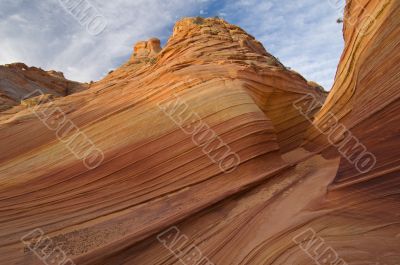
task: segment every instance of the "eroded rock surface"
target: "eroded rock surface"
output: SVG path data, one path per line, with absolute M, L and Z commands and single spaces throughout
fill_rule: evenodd
M 131 57 L 131 62 L 134 63 L 139 63 L 143 61 L 149 61 L 153 59 L 155 60 L 156 55 L 161 51 L 161 44 L 160 40 L 156 38 L 153 38 L 147 41 L 141 41 L 135 44 L 134 49 L 134 51 Z
M 88 90 L 37 106 L 37 111 L 62 110 L 65 116 L 52 117 L 52 131 L 28 110 L 22 110 L 15 115 L 4 115 L 0 120 L 0 145 L 5 152 L 0 153 L 0 264 L 37 264 L 41 262 L 19 239 L 38 227 L 77 264 L 205 264 L 297 264 L 367 264 L 396 265 L 400 262 L 399 185 L 397 164 L 398 156 L 384 152 L 386 144 L 399 145 L 397 122 L 391 128 L 387 123 L 399 119 L 398 96 L 393 91 L 398 86 L 399 2 L 389 0 L 379 13 L 375 29 L 362 38 L 345 19 L 346 48 L 340 64 L 334 87 L 325 104 L 326 93 L 319 85 L 286 68 L 255 39 L 241 29 L 220 19 L 187 18 L 178 22 L 170 39 L 161 51 L 157 41 L 137 44 L 131 59 Z M 384 161 L 384 167 L 359 176 L 347 169 L 342 156 L 330 146 L 324 135 L 316 128 L 330 110 Z M 77 133 L 63 129 L 60 140 L 57 125 L 62 128 L 65 119 L 72 122 L 105 156 L 96 167 L 88 168 L 91 160 L 79 159 L 71 153 L 71 146 L 81 146 L 75 153 L 85 153 L 86 144 L 72 145 L 71 138 Z M 320 112 L 318 104 L 308 110 L 308 118 L 301 114 L 295 103 L 307 97 L 325 103 Z M 381 1 L 363 0 L 358 2 L 364 10 L 375 10 Z M 354 1 L 348 1 L 347 16 L 360 16 Z M 187 239 L 174 245 L 174 239 L 182 237 Z M 374 94 L 382 95 L 385 100 L 375 98 Z M 232 153 L 236 159 L 225 160 Z
M 68 80 L 64 76 L 62 72 L 58 72 L 53 70 L 47 71 L 34 67 L 29 67 L 22 63 L 14 63 L 0 66 L 0 111 L 4 111 L 20 104 L 22 100 L 39 95 L 33 93 L 38 90 L 45 94 L 53 95 L 55 97 L 60 97 L 69 95 L 87 89 L 88 85 Z

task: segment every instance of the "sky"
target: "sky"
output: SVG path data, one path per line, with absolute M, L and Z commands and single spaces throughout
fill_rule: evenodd
M 157 36 L 165 44 L 172 32 L 173 26 L 181 17 L 198 16 L 209 17 L 218 16 L 242 28 L 262 42 L 267 51 L 278 57 L 283 64 L 302 74 L 305 78 L 318 82 L 328 91 L 332 86 L 338 62 L 343 49 L 342 25 L 335 21 L 343 15 L 343 0 L 0 0 L 0 64 L 23 62 L 30 66 L 40 67 L 44 69 L 62 71 L 68 79 L 85 82 L 98 80 L 111 70 L 117 68 L 129 58 L 136 42 Z M 89 11 L 85 18 L 80 15 L 85 8 Z

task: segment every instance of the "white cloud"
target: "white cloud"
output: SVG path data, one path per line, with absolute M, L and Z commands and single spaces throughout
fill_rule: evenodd
M 306 77 L 307 79 L 316 81 L 325 87 L 325 89 L 330 89 L 333 83 L 335 73 L 343 47 L 343 42 L 341 29 L 341 25 L 337 25 L 336 19 L 341 15 L 331 2 L 340 0 L 305 0 L 299 1 L 293 0 L 274 0 L 264 1 L 261 3 L 257 0 L 243 0 L 229 3 L 221 9 L 227 14 L 226 18 L 241 26 L 257 38 L 263 43 L 267 50 L 276 56 L 286 65 L 294 69 Z
M 314 80 L 329 88 L 332 82 L 342 47 L 341 27 L 334 22 L 340 16 L 330 2 L 343 0 L 301 0 L 270 0 L 266 1 L 250 0 L 118 0 L 109 1 L 88 0 L 107 21 L 107 28 L 98 36 L 91 36 L 80 23 L 63 8 L 58 0 L 43 0 L 39 1 L 23 0 L 1 0 L 0 8 L 0 64 L 20 61 L 47 69 L 62 70 L 68 78 L 81 81 L 97 80 L 110 69 L 117 67 L 129 58 L 135 42 L 155 36 L 165 41 L 168 37 L 176 20 L 183 16 L 197 15 L 201 13 L 211 16 L 220 14 L 230 22 L 238 24 L 260 40 L 270 52 L 280 58 L 283 63 L 303 74 L 306 78 Z
M 81 24 L 63 8 L 58 0 L 44 0 L 40 1 L 20 0 L 1 0 L 0 5 L 0 37 L 2 41 L 0 45 L 0 64 L 22 61 L 28 64 L 42 67 L 46 69 L 54 69 L 63 71 L 68 78 L 81 81 L 88 81 L 98 79 L 111 68 L 117 67 L 131 55 L 133 45 L 136 41 L 156 36 L 160 36 L 171 31 L 176 18 L 197 11 L 200 3 L 195 0 L 190 1 L 172 0 L 167 1 L 163 0 L 115 0 L 111 1 L 87 0 L 106 18 L 107 26 L 105 30 L 97 36 L 91 36 Z

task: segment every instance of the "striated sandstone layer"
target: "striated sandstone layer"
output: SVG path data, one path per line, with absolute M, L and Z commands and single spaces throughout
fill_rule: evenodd
M 329 215 L 329 220 L 322 220 L 318 222 L 328 224 L 330 242 L 337 245 L 342 257 L 350 264 L 400 264 L 400 196 L 400 183 L 399 179 L 400 169 L 400 100 L 398 91 L 400 86 L 399 66 L 400 52 L 400 2 L 388 0 L 376 1 L 372 0 L 356 1 L 347 1 L 346 10 L 346 18 L 343 32 L 345 40 L 345 46 L 337 72 L 334 85 L 322 109 L 315 117 L 314 123 L 307 133 L 304 146 L 308 151 L 321 152 L 327 158 L 340 156 L 340 163 L 338 169 L 328 188 L 327 199 L 332 206 L 338 207 L 333 216 Z
M 381 0 L 383 1 L 349 1 L 346 7 L 349 23 L 345 23 L 344 32 L 346 43 L 338 69 L 334 86 L 325 104 L 316 119 L 307 136 L 307 146 L 313 150 L 326 148 L 326 146 L 334 146 L 326 152 L 330 154 L 338 150 L 350 159 L 341 159 L 341 164 L 332 188 L 338 188 L 368 181 L 373 178 L 384 177 L 390 174 L 398 173 L 400 169 L 400 143 L 399 139 L 400 121 L 400 96 L 399 92 L 400 82 L 399 70 L 400 52 L 399 36 L 400 32 L 400 14 L 399 1 Z M 364 171 L 361 162 L 365 162 L 365 168 L 367 172 L 360 172 L 354 165 L 363 149 L 363 147 L 376 158 L 370 161 L 367 156 L 358 163 L 361 171 Z M 323 128 L 327 124 L 327 134 L 333 136 L 329 138 L 314 128 L 316 127 Z M 340 128 L 334 130 L 335 126 L 331 126 L 332 122 L 343 125 L 347 130 Z
M 166 46 L 160 50 L 156 39 L 138 43 L 130 60 L 87 90 L 37 106 L 36 113 L 50 113 L 56 109 L 63 111 L 42 121 L 29 108 L 0 118 L 0 146 L 5 152 L 0 153 L 0 264 L 42 264 L 40 259 L 19 239 L 37 227 L 42 229 L 51 240 L 52 246 L 40 245 L 37 249 L 47 254 L 57 245 L 77 264 L 201 264 L 297 264 L 366 264 L 397 265 L 400 261 L 399 182 L 395 165 L 398 157 L 380 148 L 398 145 L 398 127 L 388 127 L 390 119 L 399 119 L 398 98 L 393 91 L 398 85 L 398 16 L 400 2 L 390 0 L 382 7 L 373 30 L 361 38 L 350 18 L 359 17 L 360 8 L 354 8 L 355 1 L 348 1 L 344 32 L 346 44 L 334 87 L 321 111 L 313 104 L 308 113 L 313 125 L 293 104 L 305 98 L 324 102 L 326 94 L 318 85 L 287 69 L 256 40 L 241 29 L 219 19 L 186 18 L 178 22 Z M 317 128 L 329 111 L 335 114 L 351 131 L 385 162 L 385 171 L 372 171 L 377 175 L 358 176 L 344 164 L 344 160 Z M 71 121 L 105 156 L 95 167 L 90 167 L 71 153 L 71 145 L 79 148 L 73 153 L 84 153 L 88 147 L 86 142 L 73 142 L 76 132 L 64 129 L 65 120 Z M 376 9 L 381 1 L 359 0 L 363 13 Z M 187 239 L 175 244 L 158 239 L 175 239 L 176 233 L 166 238 L 164 231 L 177 231 Z M 376 98 L 373 93 L 389 97 L 393 104 Z M 226 160 L 226 146 L 236 160 Z M 365 18 L 358 26 L 367 27 Z M 374 87 L 372 81 L 382 83 Z
M 41 228 L 58 244 L 63 245 L 68 254 L 79 264 L 101 264 L 100 260 L 117 252 L 229 196 L 253 186 L 288 167 L 280 155 L 299 146 L 309 123 L 292 105 L 293 101 L 308 93 L 323 99 L 326 95 L 318 88 L 311 85 L 300 75 L 287 69 L 263 48 L 261 44 L 241 29 L 218 19 L 206 19 L 199 23 L 194 19 L 185 19 L 177 23 L 172 37 L 154 61 L 143 60 L 139 61 L 131 60 L 86 91 L 37 106 L 37 112 L 59 107 L 67 116 L 104 154 L 104 161 L 96 168 L 88 170 L 81 161 L 76 159 L 64 143 L 56 138 L 57 133 L 48 129 L 28 109 L 2 118 L 0 130 L 0 146 L 9 152 L 0 154 L 0 203 L 2 228 L 0 232 L 2 258 L 7 264 L 35 262 L 37 258 L 31 253 L 22 253 L 20 237 L 35 228 Z M 215 132 L 239 159 L 234 171 L 227 173 L 221 172 L 221 161 L 213 162 L 181 127 L 191 127 L 200 121 L 211 129 L 199 128 L 196 138 L 216 158 L 223 149 L 217 142 L 205 145 L 206 141 L 213 140 L 215 136 L 202 136 L 202 132 Z M 196 114 L 179 126 L 158 106 L 162 102 L 175 102 L 177 97 L 189 107 L 188 113 Z M 135 58 L 144 47 L 149 47 L 142 42 L 135 46 Z M 64 140 L 71 136 L 65 133 Z M 59 122 L 55 116 L 53 124 Z
M 59 97 L 66 96 L 87 89 L 88 85 L 68 80 L 64 76 L 62 72 L 58 72 L 53 70 L 47 71 L 34 67 L 29 67 L 22 63 L 14 63 L 0 66 L 0 112 L 16 106 L 20 105 L 21 101 L 27 98 L 30 98 L 35 95 L 33 92 L 39 89 L 44 94 Z

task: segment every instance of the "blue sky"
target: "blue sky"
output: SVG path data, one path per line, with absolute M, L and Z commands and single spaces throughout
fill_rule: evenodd
M 329 90 L 332 85 L 337 65 L 343 48 L 342 25 L 336 24 L 336 19 L 342 16 L 342 0 L 136 0 L 85 0 L 93 6 L 105 21 L 106 29 L 97 35 L 90 35 L 85 26 L 65 9 L 65 3 L 79 2 L 83 0 L 0 0 L 0 64 L 20 61 L 32 66 L 63 71 L 68 79 L 82 81 L 98 80 L 111 69 L 116 68 L 130 57 L 135 42 L 157 36 L 164 44 L 172 32 L 173 25 L 179 18 L 187 16 L 219 16 L 241 27 L 261 41 L 269 52 L 275 55 L 287 66 L 297 71 L 310 80 L 316 81 Z

